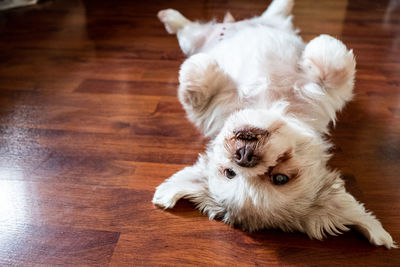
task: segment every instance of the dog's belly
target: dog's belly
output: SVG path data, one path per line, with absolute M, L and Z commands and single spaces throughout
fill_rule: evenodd
M 248 23 L 240 26 L 234 29 L 227 28 L 225 38 L 203 52 L 208 53 L 214 57 L 224 71 L 230 75 L 237 85 L 240 95 L 249 98 L 265 94 L 268 88 L 277 87 L 284 89 L 290 88 L 296 80 L 296 67 L 302 51 L 304 48 L 304 44 L 300 37 L 295 34 L 270 27 L 257 24 Z

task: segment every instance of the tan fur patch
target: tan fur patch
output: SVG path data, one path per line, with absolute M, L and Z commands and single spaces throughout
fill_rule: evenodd
M 269 166 L 268 170 L 267 171 L 264 175 L 270 177 L 268 178 L 272 178 L 273 175 L 278 174 L 283 174 L 288 176 L 290 180 L 289 182 L 299 177 L 300 175 L 300 171 L 293 161 L 292 149 L 289 149 L 278 157 L 276 160 L 276 165 L 272 166 Z M 263 178 L 264 180 L 264 177 L 260 177 Z

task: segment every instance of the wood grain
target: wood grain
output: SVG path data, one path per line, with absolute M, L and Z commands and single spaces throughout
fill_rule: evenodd
M 180 201 L 172 211 L 162 211 L 151 204 L 155 186 L 180 169 L 195 162 L 198 155 L 208 143 L 188 121 L 176 97 L 178 70 L 184 58 L 174 36 L 168 35 L 156 16 L 158 10 L 171 7 L 179 10 L 191 19 L 222 19 L 227 9 L 237 18 L 247 18 L 262 12 L 270 1 L 182 1 L 128 1 L 60 0 L 42 2 L 34 7 L 6 11 L 0 15 L 0 266 L 47 266 L 62 265 L 85 266 L 180 266 L 184 265 L 287 266 L 400 266 L 400 252 L 371 246 L 362 235 L 353 231 L 321 241 L 311 240 L 303 234 L 268 230 L 246 233 L 217 221 L 210 221 L 186 201 Z M 331 166 L 341 169 L 348 190 L 374 212 L 396 241 L 400 242 L 400 6 L 397 1 L 350 0 L 330 1 L 297 0 L 294 10 L 294 21 L 306 41 L 322 33 L 330 34 L 342 40 L 353 49 L 357 59 L 356 97 L 339 116 L 339 121 L 331 136 L 335 146 Z
M 49 225 L 41 226 L 13 224 L 1 224 L 2 229 L 8 229 L 0 234 L 0 255 L 1 253 L 0 263 L 2 266 L 13 265 L 21 266 L 38 265 L 80 265 L 84 263 L 91 265 L 106 265 L 110 260 L 111 256 L 119 238 L 120 233 L 104 231 L 81 229 L 75 229 L 70 227 L 50 226 Z

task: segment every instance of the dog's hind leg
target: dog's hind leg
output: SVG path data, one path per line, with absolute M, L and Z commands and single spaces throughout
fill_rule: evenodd
M 179 80 L 180 84 L 178 92 L 179 99 L 187 113 L 189 119 L 199 128 L 203 131 L 206 136 L 212 136 L 220 130 L 224 122 L 224 118 L 228 116 L 233 110 L 238 105 L 233 102 L 237 101 L 237 90 L 235 84 L 229 75 L 222 70 L 216 60 L 212 57 L 203 53 L 199 53 L 190 57 L 182 64 L 179 76 Z
M 162 23 L 163 22 L 168 33 L 172 34 L 176 34 L 180 46 L 184 54 L 188 55 L 192 55 L 198 52 L 203 47 L 206 42 L 208 38 L 215 28 L 215 23 L 211 22 L 209 23 L 205 23 L 193 22 L 184 17 L 181 13 L 173 9 L 166 9 L 158 12 L 158 17 Z M 228 21 L 234 18 L 228 16 L 227 19 Z
M 172 9 L 165 9 L 167 10 L 163 10 L 159 11 L 157 15 L 160 21 L 163 22 L 168 33 L 173 34 L 175 34 L 186 25 L 192 22 L 189 20 L 176 10 Z
M 261 16 L 261 18 L 269 18 L 278 16 L 287 17 L 291 15 L 292 9 L 294 5 L 294 0 L 273 0 L 272 2 L 267 9 Z

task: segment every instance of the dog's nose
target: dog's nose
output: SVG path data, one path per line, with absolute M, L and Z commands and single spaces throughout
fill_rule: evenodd
M 259 159 L 255 154 L 254 156 L 254 151 L 252 147 L 250 145 L 246 145 L 236 150 L 236 152 L 234 156 L 234 160 L 239 166 L 246 167 L 253 167 L 258 164 L 259 160 Z

